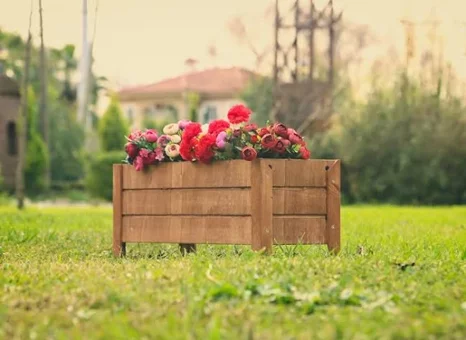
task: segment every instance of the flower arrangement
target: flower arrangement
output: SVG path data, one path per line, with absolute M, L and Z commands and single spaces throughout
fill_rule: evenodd
M 257 158 L 277 158 L 310 159 L 310 153 L 302 137 L 295 130 L 280 123 L 268 124 L 264 127 L 259 127 L 255 124 L 249 122 L 251 110 L 243 105 L 235 105 L 229 111 L 227 116 L 228 120 L 218 119 L 204 125 L 184 120 L 163 127 L 163 134 L 159 135 L 156 130 L 135 131 L 128 135 L 125 150 L 127 154 L 126 163 L 131 164 L 139 171 L 148 165 L 160 162 L 179 161 L 198 161 L 204 163 L 209 163 L 215 160 L 243 159 L 247 161 L 251 161 Z

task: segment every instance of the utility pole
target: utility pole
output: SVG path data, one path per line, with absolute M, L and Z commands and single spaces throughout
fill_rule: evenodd
M 31 28 L 33 8 L 33 2 L 31 0 L 29 20 L 28 36 L 26 45 L 23 76 L 22 81 L 20 112 L 18 121 L 19 141 L 19 147 L 18 160 L 16 172 L 16 186 L 17 208 L 21 210 L 24 208 L 25 190 L 25 184 L 24 173 L 27 145 L 27 130 L 28 102 L 29 70 L 30 64 L 32 39 Z
M 81 77 L 78 89 L 78 120 L 85 128 L 88 113 L 88 109 L 87 105 L 88 101 L 88 94 L 89 72 L 89 56 L 90 58 L 89 49 L 88 37 L 87 4 L 87 0 L 83 0 L 82 7 L 82 48 L 82 52 L 80 64 L 80 69 Z
M 46 146 L 47 150 L 50 150 L 49 135 L 49 117 L 47 109 L 47 97 L 48 93 L 47 88 L 47 64 L 45 46 L 44 42 L 43 27 L 43 13 L 42 0 L 39 0 L 40 33 L 41 46 L 40 47 L 40 82 L 41 86 L 40 91 L 40 104 L 39 108 L 40 126 L 40 131 L 44 142 Z M 46 165 L 45 176 L 45 180 L 46 188 L 50 188 L 51 177 L 50 164 L 49 160 Z

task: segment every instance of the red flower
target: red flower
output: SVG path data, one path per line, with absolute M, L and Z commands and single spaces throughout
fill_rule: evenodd
M 220 120 L 215 120 L 213 121 L 209 124 L 208 133 L 213 134 L 217 134 L 220 132 L 225 130 L 230 127 L 230 124 L 226 121 L 222 119 L 218 119 Z
M 292 144 L 299 144 L 304 145 L 304 141 L 302 137 L 293 129 L 289 128 L 291 129 L 288 129 L 288 138 Z
M 199 143 L 195 151 L 196 158 L 203 163 L 209 163 L 212 159 L 214 155 L 213 148 L 216 144 L 216 136 L 215 136 L 211 134 L 208 134 L 204 136 L 199 140 Z
M 148 129 L 144 134 L 145 139 L 150 143 L 155 143 L 157 141 L 158 137 L 157 132 L 154 130 Z
M 252 123 L 248 124 L 244 127 L 244 129 L 247 133 L 248 132 L 255 130 L 257 130 L 257 128 L 258 128 L 256 124 Z
M 130 142 L 127 142 L 125 146 L 125 151 L 131 159 L 133 159 L 137 156 L 139 151 L 138 147 L 134 144 Z
M 251 143 L 255 143 L 254 144 L 258 142 L 259 141 L 259 137 L 256 135 L 252 135 L 251 138 Z
M 278 153 L 282 154 L 286 152 L 286 148 L 285 144 L 282 139 L 278 139 L 280 140 L 277 140 L 274 147 L 274 151 L 278 152 Z
M 304 146 L 302 146 L 299 151 L 299 152 L 301 156 L 301 158 L 306 160 L 310 158 L 311 154 L 309 150 Z
M 254 148 L 247 146 L 241 150 L 241 155 L 244 160 L 251 161 L 257 158 L 257 152 Z
M 287 128 L 284 124 L 279 123 L 275 123 L 272 127 L 272 131 L 279 136 L 286 138 L 288 137 L 288 133 Z
M 186 139 L 189 143 L 190 142 L 192 138 L 196 137 L 197 135 L 201 133 L 202 129 L 201 130 L 201 125 L 198 123 L 190 123 L 190 124 L 186 126 L 185 130 L 183 131 L 182 140 Z
M 180 154 L 183 159 L 184 160 L 188 161 L 192 161 L 195 159 L 195 155 L 194 150 L 198 144 L 198 140 L 195 138 L 191 138 L 191 140 L 187 140 L 183 138 L 180 145 Z
M 270 134 L 270 132 L 268 128 L 262 128 L 258 130 L 258 132 L 259 136 L 263 137 L 264 135 L 269 134 Z
M 235 105 L 229 110 L 227 115 L 228 119 L 232 124 L 236 124 L 248 121 L 251 114 L 251 110 L 247 107 L 243 105 Z
M 277 141 L 274 136 L 271 135 L 271 134 L 267 134 L 263 136 L 261 142 L 262 146 L 268 149 L 274 149 L 277 142 Z
M 280 139 L 283 144 L 284 144 L 285 148 L 288 148 L 291 144 L 291 143 L 288 139 L 282 138 Z

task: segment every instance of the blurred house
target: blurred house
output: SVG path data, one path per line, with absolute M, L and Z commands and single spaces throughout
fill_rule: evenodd
M 20 93 L 18 84 L 12 79 L 4 75 L 0 74 L 0 175 L 4 181 L 3 185 L 10 190 L 14 188 L 15 184 L 15 176 L 18 159 L 18 148 L 17 125 L 17 120 L 19 115 L 20 99 Z
M 230 107 L 241 102 L 239 95 L 248 84 L 249 80 L 256 74 L 252 72 L 238 67 L 230 68 L 214 68 L 201 71 L 194 71 L 149 85 L 144 85 L 123 89 L 117 92 L 126 117 L 130 122 L 133 128 L 143 128 L 145 118 L 157 121 L 172 121 L 189 118 L 190 102 L 190 95 L 194 93 L 199 96 L 198 111 L 198 121 L 205 123 L 214 119 L 225 118 Z

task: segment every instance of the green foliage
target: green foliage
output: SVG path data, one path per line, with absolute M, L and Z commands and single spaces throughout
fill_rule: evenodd
M 58 100 L 49 101 L 50 134 L 51 176 L 53 182 L 74 181 L 81 180 L 84 176 L 84 163 L 83 154 L 84 132 L 83 128 L 76 120 L 74 108 Z M 57 93 L 51 95 L 55 97 L 59 95 Z
M 127 258 L 117 260 L 111 255 L 112 233 L 112 208 L 30 208 L 19 214 L 14 207 L 0 208 L 0 280 L 2 305 L 14 308 L 0 308 L 0 319 L 7 320 L 0 328 L 0 338 L 9 339 L 61 339 L 71 338 L 82 339 L 314 339 L 465 339 L 466 278 L 464 274 L 466 231 L 464 225 L 466 207 L 444 208 L 368 206 L 342 208 L 342 253 L 331 257 L 323 246 L 274 246 L 274 255 L 265 257 L 244 246 L 199 245 L 197 253 L 181 257 L 178 245 L 154 244 L 127 244 Z M 152 204 L 166 204 L 158 201 Z
M 102 151 L 109 151 L 122 150 L 125 142 L 125 137 L 129 131 L 128 123 L 126 122 L 117 98 L 113 96 L 107 109 L 103 116 L 99 122 L 99 135 Z
M 272 79 L 268 77 L 255 77 L 251 79 L 251 80 L 245 90 L 241 93 L 240 97 L 247 105 L 253 112 L 252 120 L 257 124 L 261 125 L 265 125 L 269 117 L 271 111 L 273 107 L 273 86 Z
M 105 152 L 94 155 L 92 157 L 89 161 L 89 166 L 86 178 L 86 188 L 93 196 L 111 201 L 112 197 L 113 164 L 121 164 L 125 156 L 124 151 L 113 151 L 111 152 Z M 123 150 L 121 145 L 119 149 Z
M 49 154 L 46 146 L 42 138 L 39 133 L 38 118 L 38 109 L 36 96 L 32 88 L 29 88 L 28 93 L 28 114 L 27 144 L 25 166 L 25 186 L 27 195 L 31 196 L 35 196 L 40 194 L 47 190 L 45 178 L 45 173 L 49 159 Z
M 190 92 L 188 95 L 189 116 L 189 120 L 193 122 L 198 122 L 199 120 L 199 114 L 200 96 L 199 94 L 194 92 Z
M 47 190 L 45 179 L 45 173 L 48 160 L 49 162 L 47 149 L 45 143 L 37 132 L 32 133 L 28 142 L 25 167 L 25 179 L 26 193 L 31 196 L 37 195 Z
M 339 123 L 330 134 L 319 143 L 314 141 L 313 150 L 322 154 L 342 158 L 344 166 L 343 177 L 345 181 L 343 189 L 346 196 L 356 201 L 369 202 L 373 201 L 416 204 L 461 204 L 466 202 L 466 150 L 463 146 L 466 142 L 466 108 L 459 98 L 452 96 L 440 96 L 441 91 L 433 93 L 402 75 L 393 87 L 386 89 L 376 88 L 366 103 L 350 114 L 342 115 Z

